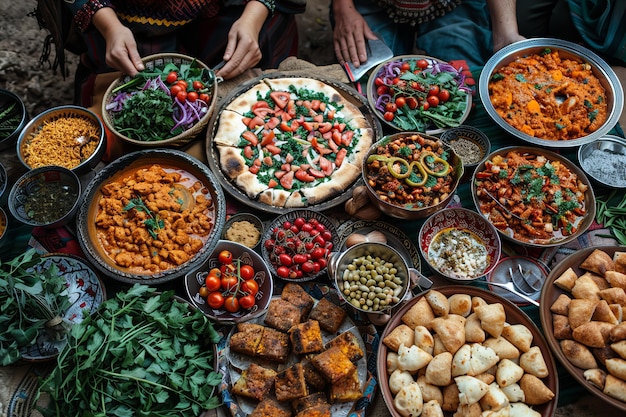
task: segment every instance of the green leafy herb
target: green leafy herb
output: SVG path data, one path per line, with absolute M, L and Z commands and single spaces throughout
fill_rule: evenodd
M 124 102 L 124 110 L 118 113 L 114 120 L 115 128 L 122 134 L 136 140 L 147 141 L 159 141 L 173 136 L 182 132 L 182 128 L 177 132 L 171 132 L 175 124 L 173 117 L 173 109 L 172 105 L 173 101 L 169 94 L 161 90 L 147 89 L 134 94 Z
M 175 297 L 173 291 L 159 293 L 144 285 L 135 285 L 101 304 L 96 312 L 72 328 L 69 342 L 58 358 L 57 365 L 41 386 L 41 392 L 49 394 L 53 409 L 39 410 L 47 416 L 149 416 L 200 415 L 203 410 L 216 408 L 220 402 L 214 389 L 221 381 L 221 376 L 213 367 L 213 347 L 220 339 L 212 324 L 200 310 Z
M 522 82 L 523 83 L 527 82 L 527 81 L 523 74 L 517 74 L 516 73 L 515 78 L 518 82 Z
M 0 264 L 0 337 L 0 366 L 10 365 L 21 358 L 20 350 L 34 344 L 41 331 L 46 331 L 53 340 L 60 340 L 65 338 L 68 327 L 61 317 L 70 306 L 66 291 L 66 281 L 54 263 L 49 269 L 38 268 L 42 260 L 34 248 L 29 250 L 7 262 Z
M 500 73 L 496 73 L 492 75 L 490 79 L 492 80 L 490 81 L 499 81 L 504 79 L 506 77 L 502 74 Z
M 124 210 L 127 211 L 134 209 L 148 214 L 149 218 L 143 221 L 144 225 L 151 236 L 155 239 L 157 239 L 159 231 L 164 228 L 164 221 L 159 218 L 158 214 L 153 214 L 151 210 L 148 208 L 140 197 L 132 198 L 129 203 L 124 207 Z
M 599 113 L 598 109 L 596 109 L 588 113 L 588 117 L 591 122 L 593 122 L 597 117 L 598 111 Z
M 21 116 L 17 108 L 15 103 L 11 103 L 0 106 L 0 140 L 8 137 L 15 132 L 19 125 L 21 121 Z
M 596 197 L 596 221 L 610 230 L 611 235 L 602 237 L 610 237 L 616 239 L 620 245 L 626 245 L 626 194 L 622 195 L 618 190 L 614 190 L 607 195 Z

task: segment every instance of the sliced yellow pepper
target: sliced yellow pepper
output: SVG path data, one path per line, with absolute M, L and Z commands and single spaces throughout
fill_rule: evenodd
M 413 161 L 409 166 L 409 172 L 408 170 L 409 176 L 404 180 L 408 185 L 414 187 L 419 187 L 424 185 L 428 179 L 428 175 L 424 167 L 421 163 L 417 161 Z M 420 174 L 422 178 L 420 182 L 415 182 L 410 179 L 410 173 L 411 175 L 416 167 Z
M 432 151 L 424 151 L 420 156 L 420 160 L 421 164 L 427 173 L 438 177 L 442 177 L 448 174 L 450 167 L 449 163 L 440 157 Z M 436 171 L 435 172 L 434 168 L 440 163 L 444 168 Z M 433 159 L 432 163 L 428 163 L 425 159 L 429 157 Z

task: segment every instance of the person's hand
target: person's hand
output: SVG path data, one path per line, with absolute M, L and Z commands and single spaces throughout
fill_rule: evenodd
M 228 34 L 228 40 L 226 49 L 223 58 L 226 64 L 215 73 L 225 79 L 233 78 L 253 67 L 261 60 L 262 56 L 258 41 L 260 31 L 265 20 L 269 14 L 269 10 L 261 3 L 254 1 L 250 1 L 246 6 L 242 15 L 232 26 Z
M 133 34 L 130 29 L 123 25 L 119 20 L 113 9 L 106 7 L 96 12 L 93 18 L 93 23 L 105 39 L 106 47 L 106 53 L 105 57 L 107 65 L 120 71 L 132 77 L 145 68 L 140 55 L 137 49 L 137 45 Z
M 377 39 L 376 35 L 372 31 L 361 14 L 356 10 L 351 0 L 345 1 L 337 1 L 333 2 L 333 10 L 335 18 L 335 25 L 333 33 L 333 38 L 335 54 L 338 60 L 339 64 L 343 66 L 347 62 L 351 62 L 356 67 L 358 67 L 367 60 L 367 51 L 366 46 L 367 40 Z
M 526 39 L 525 37 L 516 32 L 508 34 L 499 35 L 494 32 L 493 37 L 493 51 L 494 53 L 508 45 L 518 41 Z

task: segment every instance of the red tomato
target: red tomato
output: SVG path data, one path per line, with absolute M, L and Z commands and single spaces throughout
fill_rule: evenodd
M 207 303 L 211 308 L 216 309 L 221 309 L 224 304 L 224 298 L 222 294 L 220 292 L 216 291 L 217 292 L 211 292 L 207 297 Z
M 301 268 L 304 273 L 310 273 L 314 272 L 315 268 L 315 267 L 314 263 L 310 261 L 307 261 L 302 264 Z
M 188 83 L 184 80 L 181 79 L 176 82 L 177 85 L 181 86 L 182 89 L 186 91 L 188 87 Z
M 241 265 L 240 268 L 239 274 L 242 279 L 246 280 L 250 280 L 254 278 L 255 272 L 254 268 L 250 265 Z
M 290 274 L 290 271 L 288 267 L 283 265 L 281 266 L 279 266 L 276 271 L 278 276 L 281 278 L 289 278 Z
M 254 306 L 256 302 L 254 296 L 252 295 L 246 295 L 241 297 L 238 299 L 240 307 L 246 309 L 250 309 Z
M 441 102 L 445 102 L 449 100 L 450 96 L 450 92 L 449 91 L 445 89 L 441 89 L 438 95 L 438 99 L 439 98 Z
M 422 104 L 422 110 L 428 110 L 430 106 L 428 102 L 429 101 L 424 101 Z
M 223 250 L 219 253 L 218 257 L 218 261 L 223 264 L 231 264 L 233 259 L 233 256 L 231 252 L 227 250 Z
M 398 108 L 402 108 L 406 104 L 406 100 L 405 97 L 400 96 L 395 99 L 395 104 L 397 107 Z
M 320 247 L 316 247 L 311 253 L 311 255 L 312 259 L 316 260 L 322 258 L 326 255 L 326 251 L 322 248 Z
M 410 63 L 406 62 L 403 62 L 400 67 L 401 71 L 405 72 L 410 70 Z
M 385 108 L 386 112 L 390 112 L 394 113 L 397 111 L 397 107 L 395 103 L 396 102 L 388 102 L 385 106 Z
M 293 257 L 293 262 L 297 264 L 304 264 L 307 260 L 307 256 L 304 254 L 295 254 Z
M 201 286 L 198 291 L 198 293 L 200 297 L 205 298 L 210 294 L 210 290 L 205 286 Z
M 418 102 L 416 98 L 414 97 L 408 97 L 406 100 L 406 102 L 410 109 L 414 109 L 418 107 Z
M 185 91 L 179 91 L 176 96 L 176 99 L 181 103 L 186 101 L 187 97 L 187 92 Z
M 423 59 L 419 59 L 416 63 L 417 67 L 421 69 L 426 69 L 428 66 L 429 65 L 427 60 Z
M 224 309 L 225 309 L 229 312 L 234 313 L 240 310 L 240 304 L 238 299 L 234 296 L 229 296 L 225 298 L 224 303 Z
M 235 289 L 236 287 L 237 289 L 238 282 L 238 278 L 232 275 L 225 275 L 221 280 L 221 286 L 222 290 L 226 291 L 230 291 Z
M 290 255 L 283 253 L 279 255 L 278 260 L 280 265 L 283 265 L 288 267 L 292 265 L 293 263 L 292 257 Z
M 303 217 L 299 217 L 294 220 L 294 226 L 295 224 L 298 228 L 302 228 L 303 225 L 306 224 L 306 221 Z
M 376 91 L 378 96 L 385 94 L 387 94 L 389 91 L 389 87 L 385 85 L 380 85 L 382 86 L 377 87 Z
M 439 94 L 440 90 L 439 86 L 437 85 L 432 85 L 429 87 L 428 96 L 436 96 Z
M 327 242 L 332 240 L 332 236 L 333 237 L 331 232 L 327 230 L 326 230 L 321 233 L 322 238 Z
M 206 287 L 210 292 L 219 290 L 221 287 L 222 281 L 221 283 L 221 278 L 218 277 L 210 274 L 206 277 L 205 281 L 205 285 Z
M 308 223 L 304 224 L 300 229 L 300 230 L 307 233 L 311 233 L 314 229 L 315 228 L 312 224 Z
M 247 280 L 242 283 L 241 287 L 242 291 L 251 295 L 254 296 L 258 293 L 259 289 L 259 287 L 258 283 L 254 280 Z
M 200 89 L 204 88 L 204 84 L 201 81 L 195 80 L 197 81 L 193 81 L 192 86 L 194 90 L 202 90 Z
M 187 100 L 191 102 L 195 102 L 198 98 L 199 97 L 197 92 L 193 91 L 189 91 L 191 92 L 187 93 Z
M 177 85 L 175 85 L 170 88 L 170 94 L 172 97 L 176 97 L 179 92 L 183 91 L 181 86 Z
M 210 99 L 210 97 L 209 95 L 205 93 L 200 93 L 198 99 L 199 97 L 199 100 L 206 102 L 204 103 L 209 103 Z
M 167 76 L 166 79 L 166 81 L 168 84 L 172 84 L 177 81 L 178 75 L 175 71 L 171 71 Z
M 385 112 L 383 116 L 386 121 L 391 121 L 393 120 L 395 115 L 394 114 L 393 112 Z
M 377 77 L 374 82 L 375 86 L 377 87 L 381 86 L 386 84 L 385 83 L 384 80 L 380 77 Z
M 427 101 L 430 106 L 430 107 L 434 107 L 438 106 L 440 101 L 438 97 L 436 95 L 432 95 L 427 97 Z

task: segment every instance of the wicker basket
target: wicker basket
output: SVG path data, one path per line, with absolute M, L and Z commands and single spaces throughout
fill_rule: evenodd
M 103 120 L 107 128 L 119 138 L 129 143 L 143 147 L 183 146 L 193 140 L 197 135 L 201 133 L 208 123 L 215 108 L 217 99 L 217 80 L 214 76 L 210 86 L 211 92 L 211 98 L 208 106 L 208 110 L 198 122 L 189 129 L 178 135 L 158 141 L 144 141 L 131 138 L 119 133 L 115 128 L 111 111 L 107 110 L 106 108 L 113 98 L 113 90 L 119 86 L 129 81 L 131 77 L 124 75 L 112 83 L 106 91 L 103 97 L 102 104 L 102 110 Z M 182 54 L 166 53 L 147 56 L 142 59 L 147 70 L 153 69 L 156 67 L 162 67 L 169 63 L 173 63 L 178 66 L 194 62 L 194 58 Z M 200 60 L 195 60 L 195 64 L 199 67 L 209 70 L 211 69 Z

